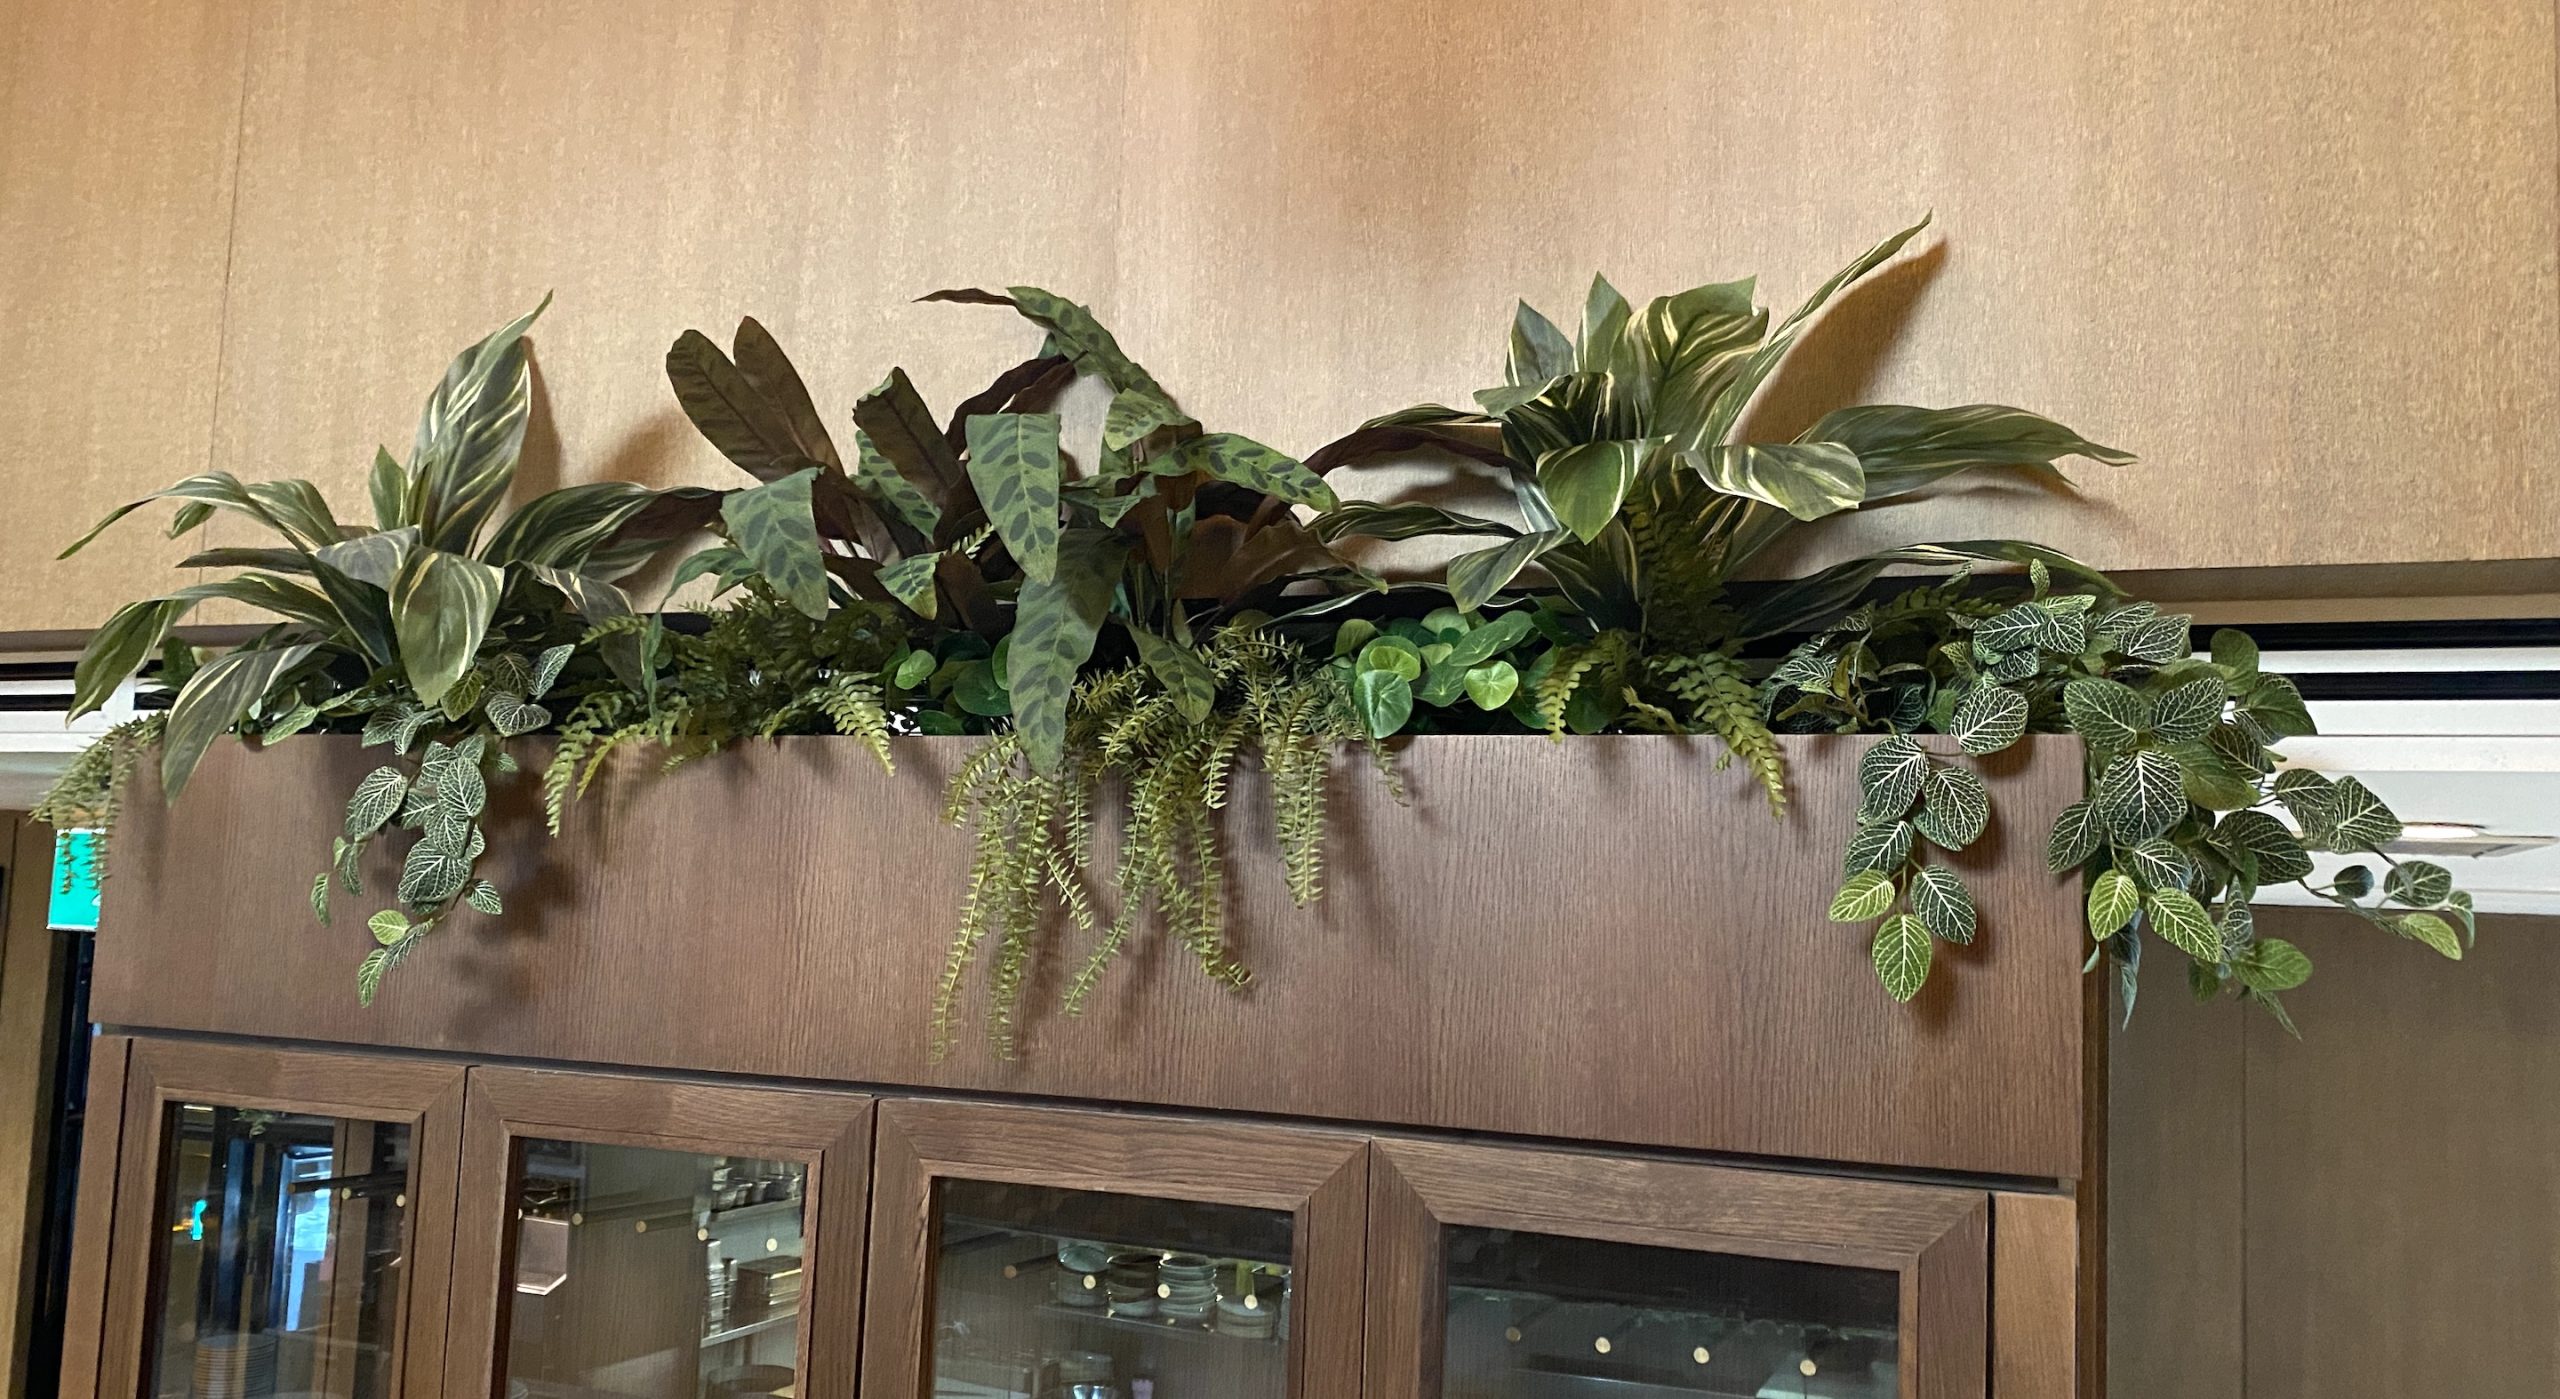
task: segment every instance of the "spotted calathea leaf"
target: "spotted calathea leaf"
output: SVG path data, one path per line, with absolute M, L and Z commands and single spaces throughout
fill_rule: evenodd
M 1090 656 L 1098 630 L 1108 612 L 1126 555 L 1126 546 L 1104 530 L 1066 530 L 1057 541 L 1056 563 L 1049 578 L 1028 580 L 1021 590 L 1015 627 L 1008 648 L 1008 679 L 1016 726 L 1028 757 L 1039 772 L 1055 772 L 1062 757 L 1068 704 L 1077 671 Z
M 359 841 L 379 830 L 399 808 L 408 790 L 408 778 L 397 767 L 386 765 L 376 769 L 361 780 L 348 802 L 345 825 L 345 840 Z
M 2028 701 L 2021 693 L 2000 685 L 1980 685 L 1965 695 L 1956 710 L 1948 729 L 1966 753 L 1980 755 L 2001 751 L 2016 743 L 2025 733 L 2029 711 Z
M 2097 804 L 2112 835 L 2120 841 L 2139 841 L 2163 834 L 2185 814 L 2187 807 L 2180 770 L 2176 761 L 2164 753 L 2147 750 L 2117 756 L 2102 770 L 2096 794 Z
M 1929 974 L 1933 953 L 1932 939 L 1921 917 L 1906 913 L 1889 916 L 1878 928 L 1871 951 L 1878 976 L 1888 994 L 1901 1003 L 1915 998 Z
M 920 617 L 929 621 L 937 618 L 938 594 L 935 584 L 936 573 L 940 563 L 940 554 L 919 554 L 900 560 L 883 568 L 879 575 L 879 581 L 885 590 Z
M 1059 551 L 1060 421 L 1057 414 L 1002 413 L 977 415 L 967 420 L 968 476 L 1005 547 L 1030 581 L 1045 584 L 1053 579 Z
M 1906 735 L 1895 734 L 1881 739 L 1861 757 L 1858 772 L 1863 799 L 1860 810 L 1860 821 L 1882 821 L 1904 815 L 1920 797 L 1923 780 L 1930 767 L 1928 756 L 1917 741 Z
M 1969 889 L 1953 870 L 1937 865 L 1924 865 L 1913 875 L 1909 889 L 1910 906 L 1933 937 L 1953 943 L 1971 943 L 1976 931 L 1979 914 Z
M 1158 636 L 1144 628 L 1132 626 L 1128 629 L 1147 668 L 1165 688 L 1184 720 L 1194 724 L 1205 722 L 1214 710 L 1217 687 L 1208 666 L 1196 649 Z
M 816 620 L 826 617 L 829 600 L 828 577 L 812 504 L 813 487 L 820 468 L 812 465 L 757 487 L 733 493 L 722 502 L 721 514 L 732 540 L 756 568 L 795 609 Z
M 1987 788 L 1979 775 L 1966 768 L 1932 763 L 1923 780 L 1922 806 L 1915 822 L 1921 834 L 1942 848 L 1958 851 L 1978 839 L 1987 826 L 1990 810 Z
M 2134 880 L 2121 870 L 2110 869 L 2101 872 L 2091 880 L 2086 901 L 2088 926 L 2093 939 L 2104 940 L 2129 924 L 2140 907 L 2140 891 Z
M 1236 434 L 1213 433 L 1184 442 L 1176 460 L 1185 467 L 1289 502 L 1323 511 L 1333 510 L 1341 503 L 1323 478 L 1291 457 L 1251 439 Z
M 2219 963 L 2222 953 L 2221 935 L 2209 914 L 2192 895 L 2177 889 L 2160 889 L 2145 895 L 2143 904 L 2153 931 L 2200 963 Z
M 1190 420 L 1162 396 L 1139 390 L 1118 392 L 1113 398 L 1106 413 L 1101 437 L 1106 447 L 1114 449 L 1129 448 L 1161 427 Z
M 1894 882 L 1886 873 L 1870 869 L 1858 871 L 1848 876 L 1831 903 L 1828 913 L 1830 920 L 1840 922 L 1865 922 L 1884 915 L 1892 906 L 1897 894 Z

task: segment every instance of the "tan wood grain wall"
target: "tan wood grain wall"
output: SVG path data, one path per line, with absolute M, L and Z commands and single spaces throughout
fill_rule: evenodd
M 71 569 L 37 566 L 100 510 L 198 466 L 315 476 L 350 507 L 374 443 L 403 444 L 419 398 L 449 352 L 553 290 L 561 299 L 537 336 L 545 394 L 527 485 L 618 473 L 656 482 L 726 478 L 670 410 L 656 364 L 676 330 L 765 317 L 838 412 L 896 361 L 944 405 L 1027 344 L 998 312 L 907 303 L 942 284 L 1036 280 L 1090 301 L 1203 418 L 1302 452 L 1368 414 L 1424 398 L 1457 400 L 1492 377 L 1512 296 L 1568 311 L 1596 267 L 1637 295 L 1754 271 L 1783 306 L 1873 238 L 1932 208 L 1939 235 L 1827 320 L 1758 415 L 1779 431 L 1844 398 L 2032 405 L 2147 457 L 2141 468 L 2087 477 L 2089 502 L 2011 487 L 1883 512 L 1820 544 L 2029 533 L 2112 566 L 2153 570 L 2559 558 L 2559 294 L 2552 0 L 2220 0 L 1590 3 L 1559 12 L 1524 0 L 1072 0 L 1031 22 L 990 0 L 579 0 L 350 5 L 313 0 L 21 0 L 4 16 L 0 318 L 29 350 L 0 364 L 0 419 L 22 429 L 0 469 L 12 523 L 0 539 L 0 631 L 80 626 L 165 576 L 171 547 L 138 528 Z
M 2318 964 L 2312 984 L 2286 999 L 2303 1031 L 2300 1041 L 2230 1002 L 2199 1008 L 2157 967 L 2131 1027 L 2115 1044 L 2110 1157 L 2110 1393 L 2124 1399 L 2392 1399 L 2425 1394 L 2542 1399 L 2560 1389 L 2560 1203 L 2560 1001 L 2560 919 L 2483 918 L 2477 946 L 2461 965 L 2384 938 L 2342 914 L 2262 911 L 2260 931 L 2298 941 Z

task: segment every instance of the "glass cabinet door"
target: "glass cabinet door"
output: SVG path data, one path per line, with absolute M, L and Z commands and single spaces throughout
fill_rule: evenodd
M 459 1067 L 145 1040 L 131 1050 L 99 1393 L 158 1399 L 264 1399 L 285 1394 L 374 1399 L 433 1392 L 440 1350 L 463 1075 Z
M 850 1394 L 870 1105 L 862 1096 L 697 1085 L 540 1071 L 476 1069 L 471 1074 L 455 1318 L 457 1392 L 521 1399 L 750 1399 L 754 1396 Z
M 1364 1141 L 1332 1134 L 1106 1113 L 899 1100 L 882 1104 L 864 1393 L 938 1399 L 1314 1399 L 1358 1392 Z
M 1563 1153 L 1412 1142 L 1378 1143 L 1373 1167 L 1370 1399 L 1980 1399 L 1985 1392 L 1987 1203 L 1979 1192 Z

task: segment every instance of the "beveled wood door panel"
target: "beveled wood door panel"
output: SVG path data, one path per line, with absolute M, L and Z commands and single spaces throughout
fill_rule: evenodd
M 1291 1399 L 1334 1399 L 1359 1392 L 1364 1323 L 1364 1252 L 1367 1240 L 1367 1139 L 1344 1133 L 1116 1112 L 895 1098 L 881 1104 L 872 1217 L 872 1263 L 864 1336 L 863 1392 L 867 1399 L 921 1399 L 931 1393 L 930 1346 L 937 1290 L 937 1187 L 946 1180 L 987 1181 L 1260 1208 L 1292 1214 L 1288 1360 Z
M 453 1273 L 456 1284 L 444 1394 L 449 1399 L 484 1399 L 497 1392 L 504 1347 L 504 1307 L 512 1292 L 516 1145 L 528 1137 L 801 1163 L 807 1168 L 803 1207 L 804 1283 L 795 1326 L 798 1393 L 808 1399 L 853 1399 L 865 1247 L 864 1212 L 870 1174 L 872 1099 L 862 1094 L 702 1083 L 549 1070 L 474 1067 L 469 1074 Z
M 462 1125 L 464 1072 L 462 1066 L 383 1057 L 246 1046 L 138 1039 L 130 1042 L 119 1147 L 114 1166 L 114 1193 L 95 1393 L 113 1399 L 138 1395 L 145 1376 L 143 1348 L 161 1300 L 157 1249 L 164 1226 L 159 1203 L 173 1146 L 166 1130 L 172 1108 L 195 1103 L 405 1125 L 410 1131 L 411 1176 L 405 1210 L 405 1280 L 393 1331 L 395 1399 L 425 1399 L 441 1390 L 454 1201 Z
M 97 1399 L 110 1259 L 120 1178 L 119 1157 L 123 1142 L 123 1108 L 132 1040 L 127 1035 L 97 1035 L 91 1047 L 71 1256 L 68 1268 L 59 1390 L 64 1399 Z
M 1381 1138 L 1372 1145 L 1366 1399 L 1441 1399 L 1446 1288 L 1445 1229 L 1477 1227 L 1895 1273 L 1897 1277 L 1901 1399 L 1982 1399 L 1986 1392 L 1989 1208 L 1979 1191 L 1514 1147 Z

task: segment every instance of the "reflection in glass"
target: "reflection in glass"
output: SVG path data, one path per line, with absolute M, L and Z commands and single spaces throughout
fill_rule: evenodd
M 951 1179 L 939 1184 L 937 1294 L 932 1345 L 933 1399 L 1283 1399 L 1287 1392 L 1288 1291 L 1292 1220 L 1288 1213 L 1245 1207 Z
M 797 1321 L 803 1279 L 804 1164 L 535 1138 L 518 1144 L 516 1164 L 517 1221 L 511 1263 L 514 1287 L 503 1342 L 509 1399 L 731 1399 L 790 1392 L 797 1379 Z
M 402 1297 L 410 1138 L 407 1126 L 301 1114 L 183 1103 L 170 1109 L 167 1125 L 146 1394 L 162 1399 L 261 1399 L 284 1394 L 386 1399 L 393 1393 L 395 1341 Z
M 1448 1299 L 1442 1399 L 1583 1399 L 1892 1399 L 1897 1393 L 1898 1279 L 1894 1273 L 1482 1228 L 1446 1230 Z

